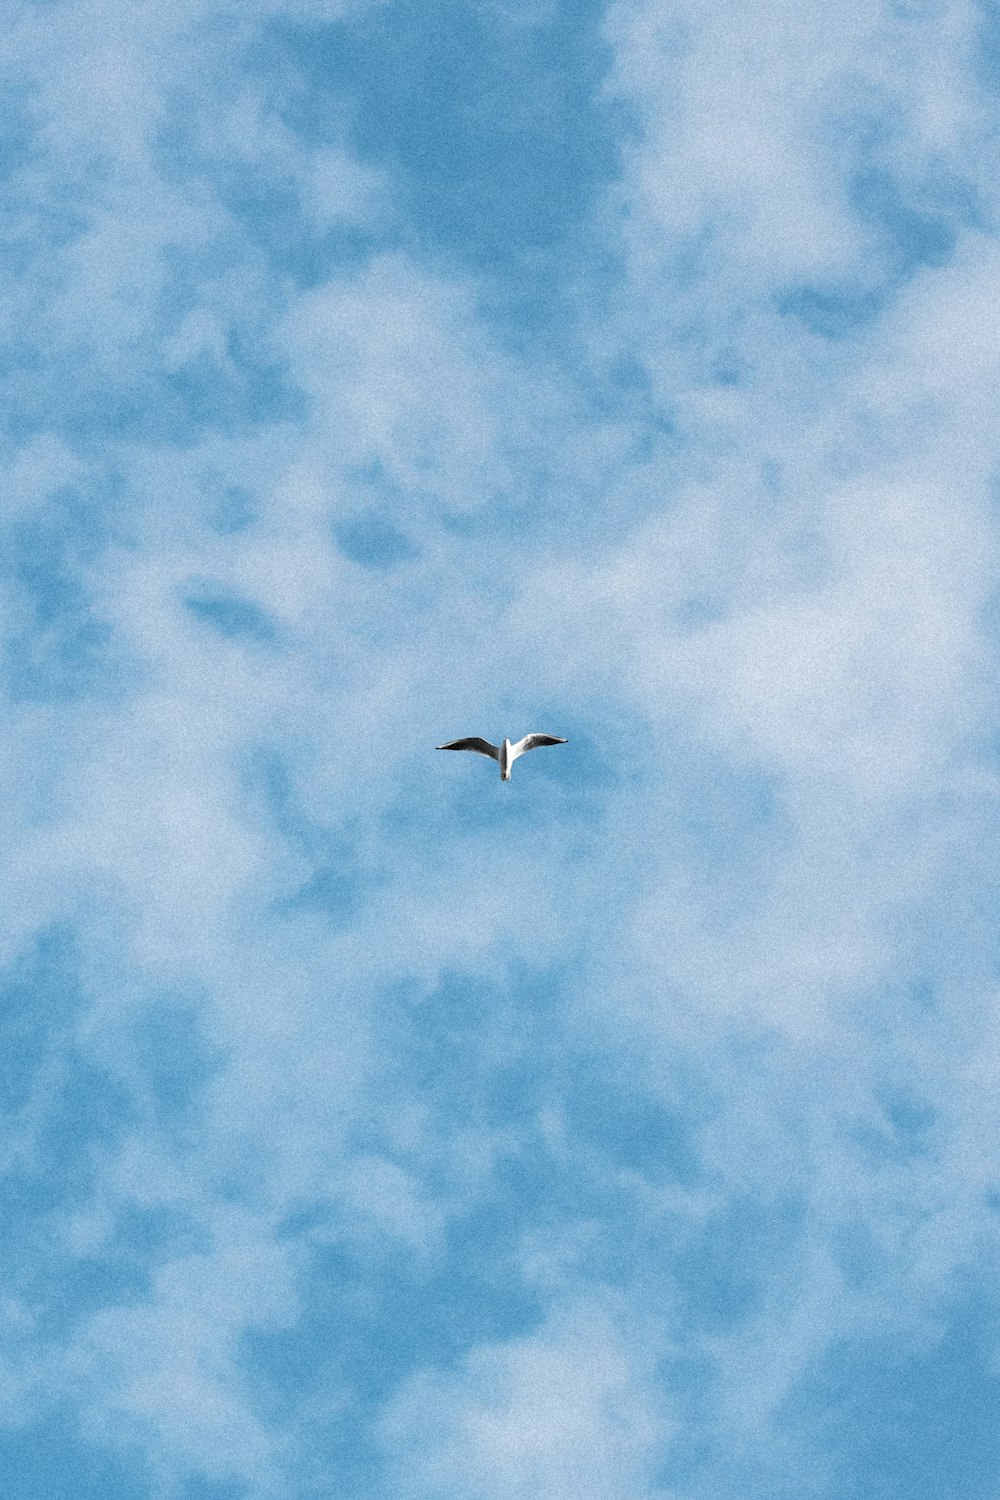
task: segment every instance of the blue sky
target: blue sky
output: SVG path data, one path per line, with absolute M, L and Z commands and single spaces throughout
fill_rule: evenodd
M 2 58 L 0 404 L 4 466 L 0 664 L 5 896 L 0 906 L 0 1472 L 17 1500 L 784 1500 L 953 1500 L 1000 1495 L 1000 1208 L 997 600 L 1000 35 L 995 8 L 967 0 L 846 1 L 597 0 L 13 0 Z M 520 762 L 508 786 L 483 759 L 435 753 L 443 739 L 539 730 L 570 742 Z

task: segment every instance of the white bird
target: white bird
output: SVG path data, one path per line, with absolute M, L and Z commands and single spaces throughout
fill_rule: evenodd
M 511 778 L 511 768 L 514 761 L 520 756 L 530 750 L 540 747 L 568 743 L 566 739 L 538 733 L 534 733 L 526 736 L 514 744 L 506 737 L 499 747 L 482 738 L 476 737 L 464 738 L 435 747 L 441 750 L 462 750 L 473 751 L 487 756 L 499 762 L 501 779 L 508 782 Z

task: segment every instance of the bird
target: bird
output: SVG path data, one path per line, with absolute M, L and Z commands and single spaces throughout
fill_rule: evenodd
M 440 750 L 473 751 L 490 757 L 499 762 L 501 781 L 510 781 L 512 763 L 520 756 L 530 750 L 541 747 L 568 743 L 566 739 L 533 732 L 514 744 L 506 737 L 499 747 L 480 737 L 469 737 L 460 739 L 435 747 Z

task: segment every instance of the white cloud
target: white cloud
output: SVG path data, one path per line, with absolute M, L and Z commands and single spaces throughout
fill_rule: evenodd
M 559 1500 L 631 1500 L 666 1493 L 655 1488 L 655 1474 L 663 1460 L 670 1434 L 642 1350 L 629 1347 L 607 1313 L 595 1304 L 558 1313 L 535 1335 L 474 1349 L 455 1372 L 426 1371 L 412 1378 L 394 1400 L 380 1427 L 396 1494 L 407 1496 L 463 1497 L 467 1500 L 525 1500 L 543 1493 Z
M 245 1328 L 282 1325 L 294 1320 L 296 1308 L 286 1257 L 259 1238 L 259 1227 L 245 1216 L 231 1215 L 229 1221 L 215 1224 L 221 1240 L 210 1252 L 169 1262 L 156 1274 L 150 1302 L 100 1311 L 91 1318 L 76 1339 L 67 1360 L 70 1388 L 76 1387 L 89 1434 L 119 1446 L 141 1441 L 165 1482 L 187 1467 L 217 1480 L 242 1482 L 254 1496 L 275 1494 L 275 1441 L 242 1393 L 237 1339 Z
M 498 426 L 499 386 L 505 374 L 503 362 L 478 331 L 474 304 L 460 282 L 451 286 L 420 274 L 401 257 L 382 257 L 348 283 L 332 283 L 298 301 L 282 333 L 284 346 L 294 359 L 300 379 L 316 404 L 316 435 L 334 464 L 340 482 L 348 468 L 379 463 L 391 483 L 416 496 L 422 495 L 458 514 L 478 509 L 508 484 Z

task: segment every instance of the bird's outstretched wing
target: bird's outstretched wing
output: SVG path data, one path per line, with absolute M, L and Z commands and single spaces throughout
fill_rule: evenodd
M 481 737 L 468 737 L 444 744 L 436 747 L 441 750 L 472 751 L 486 755 L 495 760 L 499 760 L 499 747 L 493 745 Z
M 553 745 L 567 743 L 566 739 L 538 733 L 534 733 L 526 736 L 512 747 L 512 760 L 532 749 Z

